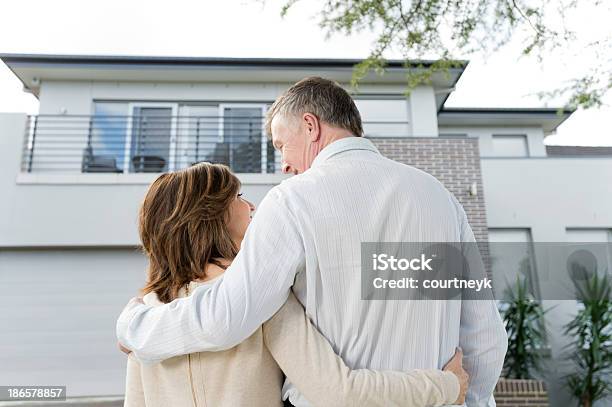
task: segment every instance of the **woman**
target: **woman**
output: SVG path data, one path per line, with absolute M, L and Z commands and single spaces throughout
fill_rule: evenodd
M 232 349 L 218 352 L 204 352 L 175 357 L 153 365 L 140 364 L 132 354 L 128 360 L 125 406 L 282 406 L 281 392 L 283 372 L 313 406 L 386 406 L 393 405 L 416 406 L 453 404 L 463 400 L 467 384 L 467 376 L 460 366 L 461 354 L 457 353 L 449 365 L 448 371 L 422 370 L 405 373 L 349 369 L 321 334 L 313 327 L 296 298 L 291 294 L 285 305 L 250 337 Z M 181 171 L 162 174 L 150 186 L 140 210 L 139 230 L 144 250 L 149 259 L 148 279 L 143 291 L 145 304 L 159 305 L 190 294 L 197 286 L 209 286 L 219 279 L 237 253 L 255 206 L 241 197 L 239 180 L 224 165 L 201 163 Z

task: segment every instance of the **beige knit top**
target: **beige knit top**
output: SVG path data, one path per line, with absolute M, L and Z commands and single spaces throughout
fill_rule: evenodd
M 231 349 L 217 352 L 204 352 L 174 357 L 156 364 L 141 364 L 132 354 L 128 357 L 125 402 L 124 406 L 167 407 L 171 406 L 220 407 L 267 407 L 282 406 L 281 395 L 283 372 L 314 407 L 369 406 L 436 406 L 454 403 L 458 396 L 459 384 L 453 373 L 436 370 L 413 370 L 406 373 L 363 369 L 351 370 L 333 350 L 331 346 L 311 323 L 295 296 L 291 293 L 288 300 L 274 316 L 243 342 Z M 192 282 L 187 289 L 181 291 L 180 296 L 184 296 L 200 285 L 212 285 L 211 282 Z M 143 299 L 146 304 L 162 305 L 155 294 L 150 292 Z

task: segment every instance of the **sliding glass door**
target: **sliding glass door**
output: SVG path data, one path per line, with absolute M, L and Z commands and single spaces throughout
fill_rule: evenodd
M 267 140 L 263 131 L 263 117 L 265 113 L 265 104 L 260 104 L 220 104 L 221 117 L 220 146 L 221 151 L 217 151 L 216 158 L 227 162 L 235 173 L 257 173 L 266 172 L 267 152 Z
M 126 145 L 125 168 L 129 168 L 129 172 L 162 172 L 174 169 L 174 155 L 176 139 L 176 104 L 169 104 L 145 103 L 141 104 L 131 104 L 130 109 L 132 116 L 130 122 L 131 128 L 128 134 L 129 141 Z
M 267 103 L 223 103 L 209 102 L 195 103 L 153 102 L 95 102 L 95 114 L 92 131 L 84 157 L 84 172 L 150 172 L 155 173 L 184 168 L 202 161 L 227 164 L 235 173 L 274 173 L 279 165 L 280 159 L 265 134 L 263 126 Z

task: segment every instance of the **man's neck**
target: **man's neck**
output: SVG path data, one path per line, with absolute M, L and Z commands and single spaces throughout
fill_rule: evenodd
M 310 144 L 305 152 L 304 160 L 305 166 L 304 170 L 307 170 L 314 161 L 321 151 L 334 142 L 343 139 L 354 136 L 351 132 L 345 129 L 330 126 L 322 121 L 321 123 L 321 131 L 318 140 Z
M 336 141 L 350 137 L 354 137 L 354 135 L 347 131 L 343 129 L 339 129 L 339 131 L 331 131 L 327 133 L 321 135 L 323 148 L 324 148 Z

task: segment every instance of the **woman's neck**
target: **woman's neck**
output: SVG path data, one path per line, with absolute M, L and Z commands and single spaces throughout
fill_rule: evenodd
M 231 259 L 214 258 L 216 264 L 210 262 L 206 264 L 205 269 L 205 277 L 197 281 L 205 282 L 211 280 L 223 274 L 226 268 L 231 264 Z M 219 266 L 220 263 L 223 267 Z

